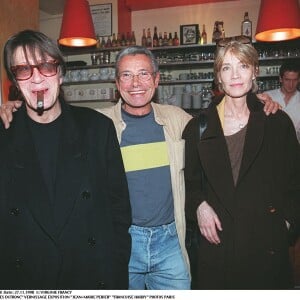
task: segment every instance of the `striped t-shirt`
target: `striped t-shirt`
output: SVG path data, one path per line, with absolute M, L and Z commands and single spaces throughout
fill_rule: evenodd
M 144 227 L 157 226 L 170 223 L 174 220 L 174 211 L 168 151 L 162 126 L 155 122 L 153 110 L 148 115 L 138 116 L 130 115 L 122 109 L 122 116 L 127 128 L 123 131 L 121 141 L 121 150 L 127 178 L 129 189 L 132 212 L 133 224 Z

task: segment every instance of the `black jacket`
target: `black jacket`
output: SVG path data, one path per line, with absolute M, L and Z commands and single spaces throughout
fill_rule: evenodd
M 6 131 L 1 125 L 0 132 L 0 289 L 128 289 L 128 265 L 131 247 L 131 242 L 128 230 L 131 223 L 131 214 L 127 183 L 114 126 L 110 119 L 90 109 L 69 106 L 62 101 L 62 131 L 60 135 L 55 192 L 55 201 L 60 205 L 59 209 L 65 218 L 61 228 L 54 228 L 53 211 L 39 165 L 27 119 L 25 105 L 14 114 L 14 118 L 10 128 Z
M 273 115 L 265 116 L 262 105 L 253 94 L 248 94 L 247 101 L 250 114 L 245 140 L 241 165 L 237 183 L 234 185 L 229 156 L 225 139 L 221 126 L 216 107 L 217 103 L 213 103 L 206 113 L 207 121 L 207 128 L 199 141 L 199 121 L 196 117 L 190 121 L 183 134 L 186 144 L 185 176 L 186 186 L 186 209 L 187 219 L 191 221 L 196 220 L 196 210 L 200 203 L 205 200 L 215 211 L 221 222 L 223 230 L 219 232 L 221 244 L 217 246 L 208 242 L 205 238 L 201 239 L 198 251 L 198 260 L 196 268 L 196 288 L 203 289 L 276 289 L 292 287 L 291 274 L 288 251 L 288 232 L 285 220 L 289 222 L 293 228 L 299 224 L 300 214 L 300 150 L 292 122 L 284 112 L 280 111 Z M 200 185 L 204 174 L 204 185 Z

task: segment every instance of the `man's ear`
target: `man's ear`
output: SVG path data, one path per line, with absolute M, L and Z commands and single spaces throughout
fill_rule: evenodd
M 157 88 L 159 84 L 160 78 L 160 72 L 158 71 L 155 76 L 154 80 L 155 88 Z
M 118 78 L 116 78 L 115 83 L 118 91 L 120 91 Z
M 60 65 L 58 70 L 59 74 L 59 78 L 60 86 L 63 82 L 64 74 L 63 76 L 62 71 Z

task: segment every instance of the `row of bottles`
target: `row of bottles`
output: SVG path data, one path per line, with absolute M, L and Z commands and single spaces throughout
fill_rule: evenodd
M 215 21 L 214 26 L 212 37 L 212 43 L 214 43 L 221 39 L 225 39 L 225 35 L 224 22 L 222 21 Z M 242 35 L 249 37 L 252 41 L 252 22 L 249 18 L 249 16 L 248 12 L 245 12 L 244 14 L 244 18 L 241 23 L 241 35 Z M 205 31 L 205 25 L 203 25 L 203 32 L 206 32 Z M 199 44 L 204 44 L 204 42 L 200 41 L 202 42 L 199 41 Z M 202 38 L 203 33 L 201 35 L 201 40 Z
M 141 40 L 141 45 L 145 47 L 155 47 L 172 46 L 176 46 L 180 45 L 180 42 L 179 37 L 177 32 L 174 32 L 174 37 L 170 31 L 169 33 L 165 32 L 164 33 L 160 32 L 158 34 L 157 26 L 155 26 L 154 29 L 153 37 L 152 37 L 150 28 L 147 29 L 147 33 L 145 28 L 144 27 L 143 32 Z M 205 27 L 205 25 L 203 25 L 202 33 L 198 32 L 197 35 L 197 43 L 202 44 L 207 44 L 207 35 Z
M 117 36 L 114 32 L 113 35 L 106 38 L 105 37 L 99 38 L 101 37 L 97 36 L 97 48 L 105 48 L 120 47 L 136 45 L 136 43 L 135 32 L 133 31 L 130 33 L 129 31 L 125 36 L 125 33 L 118 33 Z
M 177 32 L 175 32 L 173 37 L 171 32 L 167 33 L 166 30 L 164 33 L 160 32 L 158 34 L 157 26 L 155 26 L 153 36 L 152 36 L 150 27 L 146 30 L 144 27 L 141 40 L 141 45 L 148 48 L 155 47 L 172 46 L 176 46 L 180 45 L 180 41 Z M 133 45 L 136 45 L 136 40 L 134 31 L 130 32 L 125 33 L 118 33 L 117 36 L 114 32 L 112 36 L 106 38 L 104 37 L 100 38 L 98 35 L 97 40 L 97 48 L 102 48 L 121 47 Z M 225 34 L 224 25 L 223 21 L 215 21 L 214 26 L 212 37 L 212 42 L 214 43 L 220 39 L 225 38 Z M 241 34 L 250 37 L 252 40 L 252 22 L 250 21 L 248 12 L 245 12 L 243 20 L 241 24 Z M 207 44 L 207 34 L 205 24 L 202 24 L 202 31 L 200 31 L 200 25 L 197 34 L 197 43 L 202 45 Z
M 146 34 L 146 30 L 144 27 L 141 41 L 141 45 L 145 47 L 153 47 L 174 46 L 178 46 L 180 43 L 179 38 L 177 32 L 174 32 L 174 36 L 173 38 L 171 31 L 170 33 L 164 32 L 164 34 L 161 32 L 158 33 L 157 28 L 155 25 L 154 30 L 153 37 L 152 37 L 150 28 L 147 29 L 147 33 Z
M 173 38 L 171 33 L 167 34 L 165 31 L 163 37 L 161 32 L 157 33 L 157 28 L 155 25 L 154 30 L 153 39 L 151 36 L 151 31 L 149 27 L 147 30 L 147 35 L 146 33 L 146 29 L 143 29 L 142 42 L 142 46 L 149 47 L 173 46 L 176 46 L 180 44 L 177 33 L 176 31 Z M 212 37 L 212 42 L 214 43 L 220 39 L 224 39 L 225 35 L 224 22 L 222 21 L 215 21 L 214 26 Z M 243 20 L 241 26 L 241 35 L 249 36 L 252 40 L 252 22 L 250 21 L 248 12 L 245 12 Z M 197 43 L 201 45 L 207 44 L 207 34 L 205 24 L 202 24 L 202 31 L 200 31 L 200 26 L 197 33 Z
M 167 33 L 166 30 L 164 33 L 160 32 L 158 34 L 157 26 L 155 26 L 154 29 L 153 38 L 151 34 L 151 29 L 149 28 L 146 30 L 144 27 L 141 40 L 141 44 L 142 46 L 151 48 L 152 47 L 176 46 L 180 45 L 180 42 L 179 37 L 177 32 L 174 32 L 174 37 L 171 32 Z M 207 35 L 204 23 L 203 25 L 202 32 L 199 31 L 197 34 L 197 43 L 202 44 L 207 44 Z

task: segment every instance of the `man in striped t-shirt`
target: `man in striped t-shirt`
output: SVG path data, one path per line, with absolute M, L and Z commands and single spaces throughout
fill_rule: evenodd
M 122 50 L 118 55 L 116 62 L 116 84 L 123 98 L 115 106 L 101 111 L 114 121 L 120 143 L 129 189 L 132 212 L 132 225 L 130 229 L 132 240 L 132 248 L 129 266 L 129 289 L 190 289 L 189 263 L 185 245 L 184 188 L 183 168 L 184 142 L 181 137 L 184 128 L 191 116 L 178 107 L 167 105 L 162 105 L 151 102 L 159 81 L 158 65 L 155 58 L 151 52 L 145 48 L 138 46 L 134 46 Z

